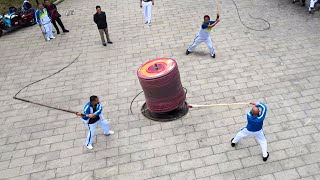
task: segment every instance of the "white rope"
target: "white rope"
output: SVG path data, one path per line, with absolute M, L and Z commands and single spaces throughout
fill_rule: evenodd
M 214 104 L 204 105 L 190 104 L 188 105 L 190 109 L 191 108 L 203 107 L 207 107 L 222 106 L 227 106 L 242 105 L 248 105 L 251 103 L 231 103 L 227 104 Z

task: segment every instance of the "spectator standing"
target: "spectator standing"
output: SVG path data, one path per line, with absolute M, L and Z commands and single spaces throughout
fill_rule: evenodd
M 61 20 L 60 18 L 61 16 L 58 11 L 56 5 L 52 4 L 51 4 L 49 0 L 45 0 L 45 8 L 46 8 L 48 12 L 50 17 L 51 17 L 52 23 L 55 28 L 57 32 L 57 34 L 60 34 L 60 31 L 57 25 L 57 22 L 61 28 L 63 32 L 69 32 L 69 30 L 65 29 L 64 25 Z

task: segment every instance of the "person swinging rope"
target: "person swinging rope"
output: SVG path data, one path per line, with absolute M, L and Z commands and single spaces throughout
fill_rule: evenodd
M 87 137 L 85 145 L 89 150 L 93 149 L 92 143 L 93 141 L 94 135 L 97 125 L 101 126 L 102 130 L 103 128 L 104 135 L 108 136 L 114 134 L 114 131 L 111 131 L 109 127 L 109 123 L 105 120 L 102 114 L 102 106 L 99 101 L 99 98 L 94 95 L 90 97 L 90 101 L 84 106 L 84 110 L 83 113 L 79 112 L 76 113 L 76 115 L 81 116 L 85 125 L 87 125 L 89 131 Z
M 254 105 L 254 106 L 251 111 L 247 113 L 247 119 L 248 123 L 246 127 L 241 128 L 234 138 L 231 139 L 231 146 L 233 147 L 243 138 L 250 135 L 254 135 L 259 143 L 261 147 L 262 153 L 263 161 L 267 161 L 269 154 L 267 151 L 267 141 L 264 134 L 263 129 L 263 122 L 266 116 L 266 113 L 268 109 L 266 105 L 260 102 L 254 103 L 256 102 L 250 102 L 250 104 Z M 260 109 L 261 107 L 261 113 L 260 111 L 259 107 Z
M 194 41 L 189 47 L 186 51 L 186 55 L 187 55 L 193 51 L 200 43 L 205 42 L 207 45 L 209 49 L 211 57 L 214 58 L 215 58 L 215 52 L 213 47 L 212 42 L 210 35 L 210 32 L 213 27 L 220 21 L 219 16 L 220 15 L 217 15 L 217 19 L 214 21 L 210 21 L 210 17 L 209 15 L 205 15 L 204 17 L 204 21 L 201 26 L 201 28 L 198 34 L 194 40 Z

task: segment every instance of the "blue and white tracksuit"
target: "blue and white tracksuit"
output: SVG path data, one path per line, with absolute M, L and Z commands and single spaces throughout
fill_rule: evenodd
M 49 38 L 53 38 L 53 36 L 51 20 L 46 9 L 44 7 L 43 11 L 41 11 L 38 9 L 35 14 L 36 18 L 36 20 L 37 24 L 41 24 L 41 26 L 46 35 L 46 39 L 49 40 L 51 39 Z
M 266 116 L 267 108 L 268 107 L 264 104 L 259 102 L 254 105 L 259 108 L 261 108 L 261 113 L 257 116 L 254 117 L 252 114 L 252 109 L 251 111 L 247 113 L 247 117 L 248 123 L 246 127 L 244 127 L 240 130 L 232 141 L 232 143 L 238 143 L 242 138 L 247 136 L 250 135 L 254 135 L 259 143 L 260 144 L 263 156 L 263 157 L 267 157 L 267 141 L 264 135 L 263 128 L 263 122 Z
M 211 29 L 213 29 L 207 26 L 211 25 L 215 23 L 215 21 L 210 21 L 210 23 L 203 23 L 199 32 L 191 46 L 187 49 L 189 50 L 187 51 L 192 52 L 200 43 L 204 42 L 206 43 L 209 49 L 211 57 L 212 56 L 215 54 L 213 46 L 212 41 L 210 35 Z
M 109 134 L 109 124 L 104 118 L 102 114 L 102 107 L 100 103 L 98 103 L 96 107 L 96 111 L 94 112 L 90 102 L 88 102 L 84 107 L 84 114 L 94 114 L 100 118 L 99 120 L 91 124 L 90 122 L 90 118 L 85 116 L 82 117 L 83 121 L 83 123 L 87 126 L 89 131 L 87 136 L 86 143 L 85 145 L 87 146 L 90 144 L 92 144 L 94 135 L 97 125 L 101 126 L 101 127 L 103 130 L 104 134 Z

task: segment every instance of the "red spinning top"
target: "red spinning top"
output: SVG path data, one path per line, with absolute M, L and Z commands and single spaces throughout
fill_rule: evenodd
M 145 95 L 146 103 L 148 109 L 152 112 L 168 112 L 174 110 L 182 105 L 185 101 L 186 97 L 180 80 L 180 76 L 178 68 L 176 61 L 170 58 L 158 58 L 149 61 L 145 63 L 138 69 L 137 74 L 141 85 Z

